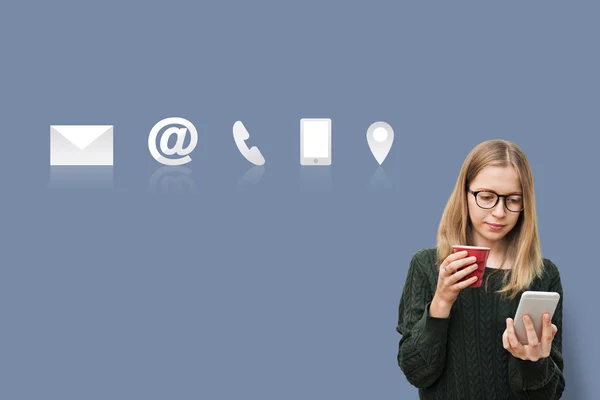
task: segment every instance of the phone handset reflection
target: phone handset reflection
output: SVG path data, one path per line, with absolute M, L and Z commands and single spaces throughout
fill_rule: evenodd
M 265 160 L 259 149 L 255 146 L 249 148 L 245 142 L 249 137 L 249 134 L 245 127 L 241 121 L 235 121 L 233 128 L 233 134 L 234 140 L 238 149 L 243 156 L 250 162 L 255 165 L 260 166 L 265 164 Z

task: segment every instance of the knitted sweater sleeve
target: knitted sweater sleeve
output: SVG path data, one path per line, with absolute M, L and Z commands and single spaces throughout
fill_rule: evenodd
M 534 362 L 522 360 L 518 358 L 511 357 L 508 364 L 509 372 L 509 382 L 513 391 L 519 399 L 560 399 L 565 387 L 565 380 L 563 374 L 562 341 L 562 325 L 563 291 L 559 273 L 555 265 L 548 261 L 551 267 L 555 272 L 550 284 L 548 291 L 558 292 L 561 296 L 555 312 L 553 316 L 552 323 L 556 325 L 558 329 L 552 343 L 551 351 L 549 357 Z
M 397 330 L 402 336 L 399 342 L 398 363 L 401 369 L 410 383 L 420 389 L 430 386 L 438 379 L 444 369 L 446 360 L 446 349 L 449 318 L 436 318 L 429 316 L 429 308 L 433 295 L 430 283 L 425 270 L 427 263 L 432 263 L 423 249 L 412 258 L 400 301 Z

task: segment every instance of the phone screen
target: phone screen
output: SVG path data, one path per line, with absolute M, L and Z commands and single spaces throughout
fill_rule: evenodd
M 305 120 L 303 123 L 303 141 L 302 145 L 303 147 L 304 157 L 311 158 L 325 158 L 329 157 L 329 142 L 330 128 L 328 120 Z

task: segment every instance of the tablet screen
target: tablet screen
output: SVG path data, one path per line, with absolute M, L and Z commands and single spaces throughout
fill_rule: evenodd
M 303 142 L 302 144 L 304 157 L 311 158 L 325 158 L 329 157 L 329 120 L 307 120 L 303 122 Z

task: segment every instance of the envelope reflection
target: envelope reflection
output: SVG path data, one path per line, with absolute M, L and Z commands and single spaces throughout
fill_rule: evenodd
M 98 167 L 98 166 L 54 166 L 50 168 L 50 187 L 78 188 L 113 188 L 113 167 L 107 166 Z

